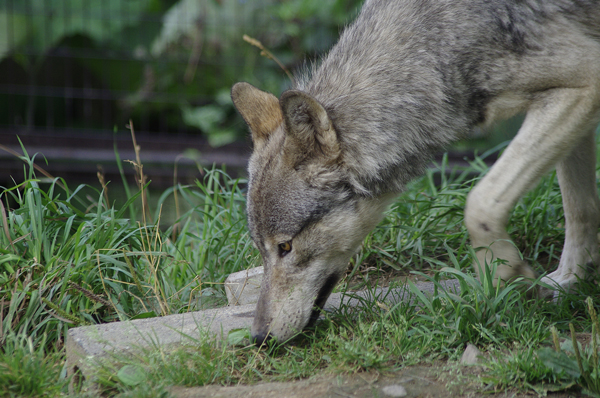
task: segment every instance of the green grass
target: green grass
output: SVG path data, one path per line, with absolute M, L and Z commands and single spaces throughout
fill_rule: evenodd
M 600 363 L 599 358 L 600 330 L 594 303 L 590 296 L 586 301 L 588 308 L 589 319 L 592 325 L 592 330 L 588 344 L 584 348 L 577 338 L 573 324 L 569 324 L 570 338 L 559 344 L 559 336 L 556 327 L 551 327 L 554 347 L 544 347 L 540 348 L 536 345 L 525 344 L 523 349 L 513 350 L 508 356 L 502 352 L 494 353 L 487 365 L 489 371 L 483 378 L 499 388 L 514 386 L 535 391 L 540 394 L 544 394 L 549 391 L 558 391 L 576 387 L 581 388 L 586 395 L 596 396 L 600 395 Z
M 58 396 L 66 387 L 66 380 L 62 374 L 61 361 L 57 353 L 47 354 L 43 348 L 43 344 L 34 344 L 32 339 L 22 333 L 9 335 L 4 337 L 0 354 L 0 385 L 2 389 L 0 396 L 13 397 L 29 396 L 34 397 L 51 397 Z
M 211 297 L 222 303 L 223 295 L 220 286 L 228 274 L 245 268 L 254 260 L 245 226 L 243 197 L 237 181 L 233 181 L 219 170 L 208 170 L 204 182 L 194 187 L 179 186 L 166 192 L 161 201 L 176 190 L 184 201 L 202 204 L 182 215 L 180 223 L 165 230 L 161 229 L 159 223 L 136 222 L 126 217 L 129 206 L 141 197 L 141 190 L 119 209 L 107 206 L 102 192 L 97 192 L 96 202 L 89 205 L 86 212 L 79 209 L 77 193 L 81 186 L 71 191 L 64 180 L 42 181 L 32 173 L 31 159 L 28 171 L 23 182 L 2 192 L 2 229 L 0 235 L 0 291 L 4 310 L 0 335 L 4 336 L 13 331 L 26 334 L 36 342 L 44 336 L 48 345 L 64 342 L 67 327 L 129 319 L 138 316 L 164 315 L 196 309 Z M 159 220 L 159 209 L 154 219 Z
M 597 284 L 582 282 L 582 288 L 558 304 L 526 299 L 522 292 L 528 288 L 521 280 L 502 288 L 492 286 L 495 263 L 479 281 L 470 271 L 474 257 L 463 222 L 463 209 L 468 191 L 487 170 L 481 156 L 473 161 L 467 170 L 457 170 L 436 184 L 432 170 L 409 187 L 355 256 L 339 289 L 373 287 L 412 273 L 437 285 L 436 293 L 428 298 L 409 286 L 414 302 L 391 305 L 382 296 L 360 313 L 344 308 L 327 316 L 315 329 L 304 332 L 290 345 L 258 349 L 248 343 L 248 331 L 234 331 L 227 344 L 219 344 L 207 336 L 194 336 L 195 343 L 172 352 L 156 347 L 128 356 L 121 356 L 98 370 L 98 382 L 107 394 L 131 397 L 168 396 L 169 385 L 231 384 L 264 381 L 287 381 L 325 373 L 333 374 L 366 371 L 391 372 L 426 360 L 457 361 L 468 342 L 488 353 L 486 389 L 532 389 L 540 393 L 554 389 L 582 388 L 585 393 L 598 394 L 598 362 L 591 349 L 582 349 L 583 370 L 569 376 L 546 360 L 543 347 L 553 347 L 551 329 L 570 337 L 570 323 L 580 332 L 591 332 L 593 323 L 585 297 L 592 297 L 591 308 L 600 308 L 600 296 Z M 222 284 L 229 273 L 261 264 L 257 251 L 253 249 L 246 228 L 243 180 L 234 180 L 219 169 L 203 170 L 204 178 L 192 186 L 175 186 L 161 194 L 155 209 L 145 203 L 150 184 L 139 187 L 120 208 L 113 205 L 107 191 L 95 190 L 91 201 L 81 186 L 71 189 L 63 179 L 38 178 L 33 167 L 34 158 L 25 156 L 23 181 L 1 191 L 0 244 L 0 385 L 10 386 L 0 396 L 56 396 L 66 393 L 67 383 L 63 367 L 65 335 L 69 327 L 185 312 L 225 304 Z M 554 173 L 519 202 L 510 220 L 510 231 L 526 260 L 542 273 L 557 265 L 564 236 L 562 205 Z M 172 225 L 160 225 L 163 206 L 189 209 Z M 443 289 L 441 279 L 458 278 L 462 289 L 460 295 Z M 565 350 L 565 355 L 573 366 L 574 354 Z

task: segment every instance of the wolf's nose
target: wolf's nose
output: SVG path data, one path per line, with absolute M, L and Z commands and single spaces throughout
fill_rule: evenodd
M 271 333 L 259 333 L 255 335 L 252 335 L 252 339 L 254 343 L 255 344 L 260 347 L 262 345 L 272 338 L 273 337 L 269 334 Z

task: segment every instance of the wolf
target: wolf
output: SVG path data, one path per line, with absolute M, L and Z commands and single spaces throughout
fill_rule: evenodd
M 517 200 L 552 168 L 556 168 L 564 205 L 566 237 L 558 269 L 541 280 L 558 291 L 574 287 L 578 279 L 598 274 L 600 210 L 595 171 L 595 130 L 600 120 L 600 3 L 596 0 L 367 0 L 355 21 L 344 30 L 338 42 L 320 62 L 299 75 L 295 84 L 278 98 L 245 82 L 235 84 L 232 89 L 232 101 L 250 129 L 254 149 L 248 165 L 247 219 L 252 240 L 262 256 L 265 272 L 251 333 L 257 345 L 271 338 L 284 342 L 315 321 L 332 290 L 345 273 L 349 260 L 369 232 L 377 225 L 388 205 L 402 192 L 408 182 L 423 173 L 432 155 L 477 129 L 522 112 L 527 114 L 520 130 L 493 167 L 468 195 L 464 218 L 479 265 L 503 258 L 497 270 L 497 284 L 519 276 L 536 279 L 536 273 L 520 256 L 506 230 L 509 215 Z

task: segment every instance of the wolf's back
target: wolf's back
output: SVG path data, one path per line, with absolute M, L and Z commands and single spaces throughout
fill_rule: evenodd
M 367 0 L 357 20 L 345 30 L 339 42 L 312 72 L 300 78 L 297 88 L 312 95 L 325 106 L 337 128 L 343 148 L 356 159 L 377 159 L 377 162 L 362 162 L 348 165 L 357 177 L 355 184 L 376 195 L 387 189 L 401 191 L 407 182 L 421 174 L 431 154 L 464 137 L 477 125 L 490 122 L 489 104 L 507 91 L 522 92 L 523 97 L 564 83 L 558 80 L 569 78 L 570 71 L 583 69 L 578 65 L 573 65 L 579 58 L 583 63 L 599 51 L 585 51 L 587 46 L 600 47 L 600 1 L 533 0 L 523 1 L 499 0 L 411 0 L 405 1 Z

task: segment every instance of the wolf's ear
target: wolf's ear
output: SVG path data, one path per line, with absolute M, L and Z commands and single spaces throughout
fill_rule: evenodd
M 336 132 L 332 122 L 324 107 L 314 98 L 308 94 L 298 90 L 288 90 L 283 93 L 280 99 L 280 103 L 288 137 L 292 139 L 292 145 L 296 147 L 290 149 L 295 152 L 295 157 L 310 158 L 318 158 L 327 162 L 332 161 L 338 158 L 340 154 L 340 147 Z
M 260 144 L 283 122 L 283 118 L 278 99 L 273 95 L 258 89 L 247 83 L 241 82 L 236 84 L 232 87 L 231 96 L 234 104 L 236 108 L 250 128 L 252 139 L 255 145 Z

